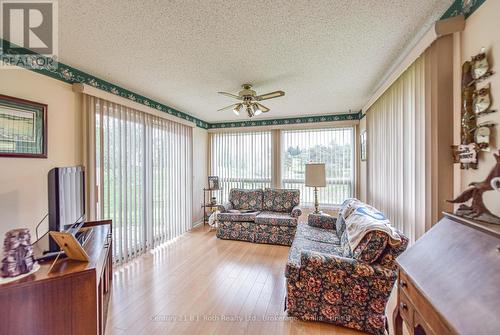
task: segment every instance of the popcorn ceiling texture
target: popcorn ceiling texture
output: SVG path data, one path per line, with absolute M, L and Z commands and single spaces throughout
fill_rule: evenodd
M 452 0 L 368 0 L 268 1 L 155 1 L 89 0 L 85 1 L 59 0 L 59 57 L 62 62 L 209 122 L 243 120 L 244 116 L 236 117 L 231 111 L 217 112 L 217 109 L 233 103 L 232 99 L 218 95 L 216 91 L 238 92 L 242 83 L 251 82 L 258 93 L 281 89 L 286 92 L 286 97 L 265 101 L 271 112 L 258 118 L 278 118 L 341 113 L 359 110 L 369 97 L 383 74 L 402 51 L 407 43 L 420 31 L 426 29 L 445 12 Z

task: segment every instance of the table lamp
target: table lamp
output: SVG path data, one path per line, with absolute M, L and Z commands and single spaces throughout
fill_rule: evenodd
M 325 164 L 323 163 L 306 163 L 305 174 L 305 185 L 309 187 L 314 187 L 314 203 L 315 209 L 314 214 L 320 214 L 319 208 L 318 195 L 318 187 L 326 187 Z

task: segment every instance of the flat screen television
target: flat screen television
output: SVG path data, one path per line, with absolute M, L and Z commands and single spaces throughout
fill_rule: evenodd
M 58 167 L 50 170 L 48 176 L 48 185 L 49 231 L 66 231 L 81 224 L 85 221 L 85 193 L 84 168 L 81 166 L 73 167 Z M 51 239 L 50 244 L 50 251 L 58 249 L 57 245 Z

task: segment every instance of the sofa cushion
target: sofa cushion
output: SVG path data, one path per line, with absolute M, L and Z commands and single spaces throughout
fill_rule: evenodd
M 335 244 L 340 246 L 340 239 L 333 230 L 322 229 L 322 228 L 311 226 L 308 224 L 302 223 L 298 223 L 297 228 L 296 237 L 318 242 Z
M 321 228 L 331 230 L 335 229 L 336 225 L 336 218 L 327 214 L 321 213 L 320 214 L 314 213 L 310 213 L 308 216 L 308 224 L 309 226 Z
M 290 213 L 294 207 L 299 205 L 300 201 L 300 190 L 294 189 L 270 189 L 268 188 L 264 190 L 263 200 L 264 199 L 263 209 L 266 211 L 283 212 Z
M 222 213 L 217 214 L 217 220 L 220 221 L 224 221 L 245 222 L 255 222 L 255 218 L 260 213 L 257 211 L 253 212 L 245 213 L 232 212 L 228 212 Z
M 297 218 L 292 217 L 290 214 L 284 213 L 267 211 L 263 211 L 256 216 L 255 221 L 258 224 L 276 225 L 285 226 L 297 226 Z
M 263 189 L 231 189 L 229 199 L 231 203 L 233 208 L 239 210 L 262 210 L 263 198 Z

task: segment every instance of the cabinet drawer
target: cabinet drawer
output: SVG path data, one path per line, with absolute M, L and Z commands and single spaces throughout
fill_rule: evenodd
M 398 295 L 398 306 L 401 316 L 405 322 L 409 325 L 413 325 L 414 317 L 413 318 L 414 310 L 414 309 L 409 299 L 404 292 L 403 293 L 400 288 Z
M 420 295 L 418 291 L 408 276 L 404 271 L 400 270 L 399 272 L 398 281 L 399 279 L 398 284 L 399 290 L 405 294 L 410 300 L 414 302 L 419 298 L 416 298 Z

